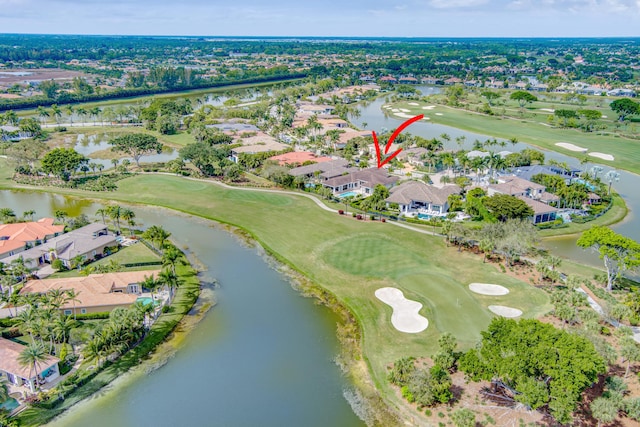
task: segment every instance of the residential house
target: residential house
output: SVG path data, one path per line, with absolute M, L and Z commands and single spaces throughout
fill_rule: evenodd
M 417 84 L 420 82 L 415 77 L 409 76 L 401 76 L 398 81 L 403 84 Z
M 421 181 L 407 181 L 390 190 L 390 195 L 386 200 L 388 206 L 393 203 L 397 203 L 399 207 L 401 215 L 408 216 L 412 216 L 419 213 L 441 216 L 447 213 L 449 208 L 448 197 L 452 194 L 460 194 L 460 187 L 453 185 L 446 185 L 440 188 L 425 183 Z
M 444 79 L 444 84 L 447 85 L 453 85 L 462 83 L 462 79 L 456 77 L 452 77 L 445 80 Z
M 33 136 L 32 132 L 21 131 L 19 127 L 12 126 L 6 125 L 2 125 L 4 126 L 0 126 L 0 141 L 17 141 L 29 138 Z
M 570 184 L 572 180 L 578 177 L 582 171 L 579 169 L 573 168 L 567 169 L 553 165 L 534 165 L 530 166 L 520 166 L 513 170 L 513 175 L 529 181 L 536 175 L 542 174 L 559 176 L 565 179 L 565 184 Z
M 68 301 L 60 307 L 60 311 L 66 315 L 102 312 L 109 312 L 118 307 L 126 308 L 135 303 L 142 292 L 141 283 L 148 277 L 156 277 L 159 271 L 154 269 L 147 271 L 133 271 L 114 273 L 93 274 L 78 277 L 34 280 L 28 281 L 20 291 L 20 295 L 31 294 L 44 294 L 52 290 L 74 290 L 77 296 L 75 301 Z
M 379 79 L 379 81 L 382 83 L 396 83 L 397 81 L 397 79 L 391 76 L 384 76 Z
M 107 248 L 117 246 L 115 235 L 109 231 L 105 224 L 97 223 L 93 223 L 80 228 L 47 240 L 46 242 L 17 254 L 5 258 L 1 261 L 7 265 L 19 257 L 23 259 L 26 267 L 30 269 L 34 269 L 46 263 L 50 263 L 56 259 L 60 259 L 65 267 L 70 268 L 73 264 L 75 259 L 80 258 L 85 261 L 99 259 L 107 252 Z
M 536 224 L 555 220 L 558 212 L 558 209 L 552 206 L 546 204 L 539 201 L 526 196 L 517 196 L 517 198 L 523 201 L 533 209 L 534 213 L 532 220 L 534 224 Z
M 220 130 L 226 133 L 235 133 L 254 132 L 258 132 L 261 130 L 254 125 L 248 123 L 236 122 L 224 122 L 226 123 L 214 124 L 204 126 L 207 128 L 215 128 Z
M 334 195 L 339 195 L 346 192 L 355 192 L 367 196 L 372 194 L 377 185 L 382 185 L 390 189 L 399 178 L 393 176 L 389 176 L 385 169 L 372 168 L 354 171 L 347 174 L 328 179 L 322 182 L 323 186 L 331 189 Z
M 58 358 L 48 355 L 42 361 L 37 364 L 37 375 L 34 366 L 24 366 L 19 361 L 21 353 L 25 350 L 26 346 L 10 340 L 0 337 L 0 379 L 6 378 L 7 382 L 14 385 L 28 387 L 32 393 L 35 393 L 38 384 L 42 384 L 50 382 L 59 377 L 58 363 L 61 361 Z
M 545 191 L 545 186 L 514 176 L 508 176 L 506 177 L 502 177 L 497 184 L 490 184 L 488 187 L 488 195 L 492 196 L 495 194 L 505 194 L 515 196 L 520 196 L 538 200 Z
M 48 239 L 58 236 L 64 232 L 64 225 L 53 225 L 54 218 L 43 218 L 34 222 L 26 222 L 7 224 L 0 224 L 0 259 L 8 257 L 24 251 L 30 248 L 41 244 Z
M 270 157 L 268 160 L 274 161 L 278 162 L 280 166 L 291 165 L 301 165 L 306 162 L 313 162 L 318 163 L 331 161 L 332 159 L 329 157 L 318 157 L 315 153 L 304 151 L 298 152 L 292 152 L 286 153 L 279 155 Z
M 636 97 L 637 95 L 636 91 L 632 89 L 628 89 L 620 88 L 619 89 L 615 89 L 607 91 L 606 94 L 609 96 L 630 97 Z
M 426 76 L 421 79 L 421 81 L 423 84 L 434 85 L 444 84 L 443 80 L 436 77 L 430 76 Z
M 289 171 L 289 174 L 295 177 L 300 176 L 304 176 L 310 179 L 313 178 L 317 178 L 322 181 L 357 171 L 359 169 L 348 167 L 348 162 L 344 159 L 338 159 L 329 161 L 317 163 L 309 165 L 294 168 Z

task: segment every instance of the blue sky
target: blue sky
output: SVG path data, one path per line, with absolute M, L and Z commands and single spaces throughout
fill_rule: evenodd
M 7 33 L 130 34 L 180 35 L 269 36 L 285 35 L 302 36 L 491 37 L 567 37 L 640 36 L 640 0 L 367 0 L 238 0 L 234 1 L 204 0 L 0 0 L 0 32 Z

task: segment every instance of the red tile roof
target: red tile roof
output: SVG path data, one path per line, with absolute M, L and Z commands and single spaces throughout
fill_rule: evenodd
M 333 160 L 328 157 L 318 157 L 312 152 L 304 152 L 292 152 L 286 153 L 279 155 L 270 157 L 269 160 L 273 160 L 278 161 L 280 165 L 298 164 L 302 164 L 307 161 L 312 161 L 318 163 L 329 161 Z

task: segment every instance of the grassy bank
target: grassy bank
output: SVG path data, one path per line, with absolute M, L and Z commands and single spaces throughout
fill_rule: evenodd
M 105 386 L 141 363 L 141 361 L 147 359 L 160 343 L 166 340 L 183 318 L 191 309 L 198 297 L 200 289 L 200 284 L 195 271 L 189 266 L 177 265 L 177 271 L 182 283 L 177 292 L 169 312 L 162 314 L 153 325 L 147 336 L 142 343 L 128 352 L 115 362 L 102 370 L 89 382 L 70 394 L 60 405 L 53 409 L 30 408 L 19 414 L 16 418 L 22 426 L 37 426 L 42 425 L 84 399 L 89 397 Z
M 247 232 L 280 261 L 290 266 L 332 295 L 353 314 L 360 326 L 362 334 L 361 347 L 373 381 L 389 403 L 401 404 L 385 379 L 388 364 L 405 355 L 428 356 L 436 351 L 439 334 L 450 331 L 457 337 L 463 350 L 473 346 L 494 315 L 486 308 L 491 304 L 502 304 L 522 309 L 526 317 L 536 317 L 550 310 L 547 294 L 518 280 L 502 274 L 491 264 L 483 264 L 481 258 L 445 246 L 442 238 L 425 235 L 377 221 L 364 222 L 321 210 L 310 200 L 292 195 L 222 188 L 214 184 L 161 175 L 145 175 L 121 181 L 119 191 L 112 193 L 88 193 L 70 190 L 59 192 L 82 197 L 105 197 L 133 203 L 162 206 L 237 226 Z M 424 304 L 421 313 L 429 319 L 430 327 L 420 334 L 405 334 L 394 329 L 390 322 L 391 308 L 375 298 L 374 291 L 383 286 L 392 286 L 401 289 L 406 297 Z M 503 297 L 487 297 L 471 293 L 467 288 L 470 282 L 499 283 L 509 288 L 512 293 Z
M 580 160 L 584 158 L 585 154 L 564 149 L 554 145 L 558 142 L 568 142 L 589 150 L 613 155 L 616 159 L 612 162 L 588 156 L 590 163 L 598 163 L 640 174 L 640 140 L 627 139 L 609 134 L 600 134 L 596 132 L 584 132 L 579 130 L 555 128 L 548 126 L 544 117 L 548 116 L 549 112 L 543 112 L 536 114 L 527 110 L 523 118 L 504 118 L 500 115 L 492 116 L 441 105 L 436 105 L 432 108 L 426 110 L 421 107 L 432 105 L 421 101 L 418 106 L 410 105 L 406 101 L 393 104 L 393 108 L 401 108 L 409 111 L 408 115 L 424 114 L 432 122 L 494 137 L 508 139 L 515 137 L 521 142 L 564 154 Z M 555 104 L 541 103 L 536 103 L 535 107 L 537 111 L 545 106 L 550 107 Z M 396 117 L 391 111 L 390 116 L 402 121 L 407 119 L 400 117 Z M 609 117 L 615 117 L 615 113 L 611 112 Z
M 591 221 L 584 223 L 569 223 L 568 227 L 555 229 L 540 230 L 540 237 L 552 237 L 564 235 L 568 235 L 581 233 L 595 226 L 610 225 L 615 224 L 621 221 L 626 217 L 628 210 L 624 200 L 619 195 L 615 194 L 613 196 L 613 204 L 607 213 Z

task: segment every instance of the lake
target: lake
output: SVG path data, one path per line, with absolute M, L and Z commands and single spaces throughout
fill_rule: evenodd
M 364 426 L 343 395 L 354 387 L 342 374 L 334 360 L 339 351 L 335 330 L 337 318 L 330 310 L 300 296 L 280 273 L 273 269 L 257 248 L 247 246 L 212 222 L 150 207 L 134 207 L 137 222 L 160 225 L 171 233 L 179 247 L 187 247 L 208 270 L 205 274 L 221 284 L 214 292 L 217 303 L 187 337 L 178 351 L 166 364 L 149 374 L 139 373 L 78 405 L 50 424 L 55 427 L 157 426 L 198 425 L 245 426 Z M 55 209 L 66 209 L 71 216 L 83 213 L 92 216 L 100 206 L 89 201 L 39 193 L 0 191 L 0 206 L 19 212 L 34 209 L 37 217 L 51 216 Z

